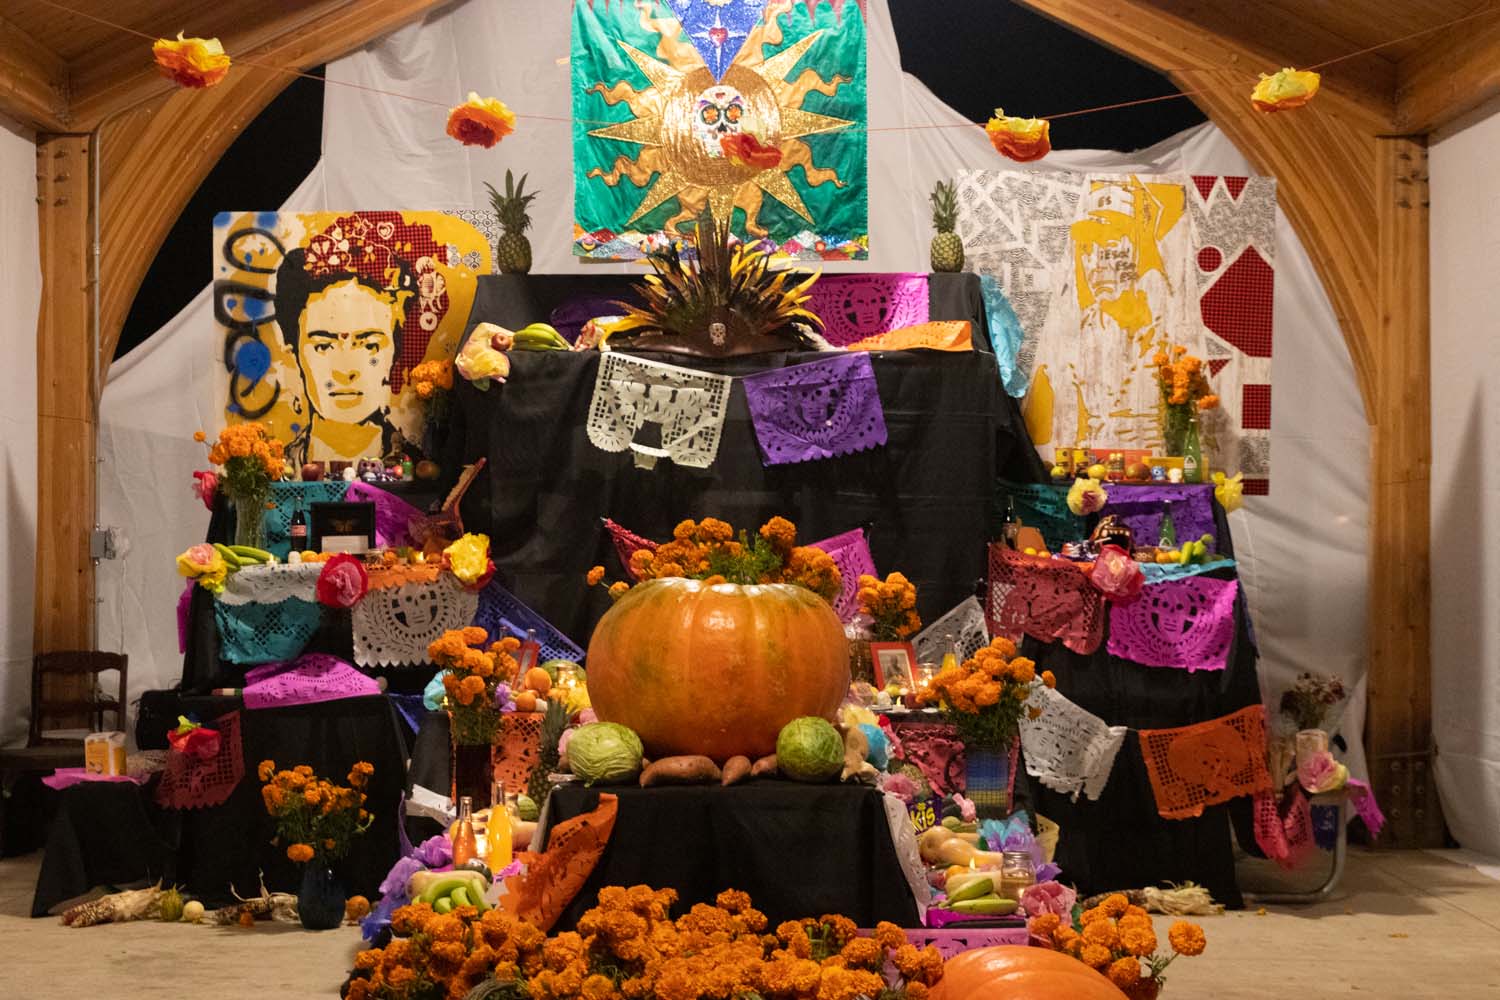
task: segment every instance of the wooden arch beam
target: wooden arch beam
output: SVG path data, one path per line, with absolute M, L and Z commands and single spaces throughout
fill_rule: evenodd
M 1267 115 L 1254 111 L 1247 97 L 1259 72 L 1300 63 L 1293 53 L 1253 48 L 1229 36 L 1229 27 L 1206 31 L 1198 8 L 1169 0 L 1018 0 L 1025 5 L 1164 73 L 1191 97 L 1261 172 L 1277 178 L 1280 203 L 1301 239 L 1333 304 L 1355 371 L 1371 433 L 1367 749 L 1373 784 L 1391 820 L 1387 836 L 1401 846 L 1441 845 L 1443 829 L 1430 776 L 1431 734 L 1429 571 L 1430 418 L 1429 285 L 1425 136 L 1392 136 L 1398 116 L 1395 90 L 1377 73 L 1351 74 L 1345 64 L 1326 78 L 1315 102 L 1297 112 Z M 1405 115 L 1432 121 L 1446 112 L 1415 70 L 1407 75 Z

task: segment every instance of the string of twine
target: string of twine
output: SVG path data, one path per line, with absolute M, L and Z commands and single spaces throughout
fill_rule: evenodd
M 294 68 L 233 56 L 235 64 L 317 81 L 329 86 L 336 86 L 446 109 L 451 106 L 447 103 L 410 94 L 322 76 Z M 1449 20 L 1307 66 L 1307 70 L 1316 71 L 1476 19 L 1500 13 L 1500 6 L 1490 6 Z M 1043 120 L 1050 121 L 1141 106 L 1200 95 L 1207 91 L 1200 88 L 1118 102 L 1042 116 Z M 838 129 L 840 134 L 863 131 L 868 134 L 920 131 L 934 129 L 954 129 L 985 128 L 985 123 L 966 121 L 954 123 L 927 122 L 910 125 Z M 43 5 L 124 33 L 154 42 L 160 37 L 51 0 L 37 0 Z M 619 122 L 516 112 L 517 119 L 597 126 L 615 125 Z

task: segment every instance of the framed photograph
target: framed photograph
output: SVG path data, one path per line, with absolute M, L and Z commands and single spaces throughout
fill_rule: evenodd
M 908 691 L 915 688 L 914 676 L 915 656 L 913 645 L 907 642 L 871 642 L 870 647 L 874 673 L 877 688 L 883 688 L 893 680 Z
M 330 552 L 363 553 L 376 547 L 375 506 L 369 502 L 319 502 L 310 504 L 309 547 L 311 551 Z

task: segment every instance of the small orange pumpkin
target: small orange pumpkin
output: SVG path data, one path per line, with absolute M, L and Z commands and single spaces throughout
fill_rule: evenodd
M 523 680 L 524 686 L 544 697 L 551 689 L 551 679 L 547 671 L 539 667 L 532 667 L 525 674 Z
M 514 693 L 513 698 L 518 712 L 535 712 L 538 698 L 535 691 L 525 690 Z
M 992 946 L 963 952 L 945 962 L 942 978 L 930 995 L 932 1000 L 1126 1000 L 1125 995 L 1107 979 L 1075 958 L 1046 948 L 1021 946 Z
M 601 619 L 592 635 L 587 658 L 589 695 L 599 719 L 626 725 L 637 733 L 651 758 L 704 754 L 719 763 L 739 754 L 756 760 L 773 752 L 782 726 L 803 715 L 832 719 L 849 686 L 849 651 L 842 624 L 828 603 L 808 589 L 788 584 L 742 585 L 663 577 L 630 588 Z

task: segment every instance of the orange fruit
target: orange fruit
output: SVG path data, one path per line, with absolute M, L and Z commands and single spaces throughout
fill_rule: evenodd
M 532 712 L 536 710 L 537 704 L 537 694 L 529 690 L 524 690 L 514 694 L 514 700 L 518 711 L 523 712 Z
M 532 667 L 526 672 L 523 682 L 525 687 L 534 691 L 541 695 L 547 694 L 551 687 L 551 679 L 547 671 L 539 667 Z

